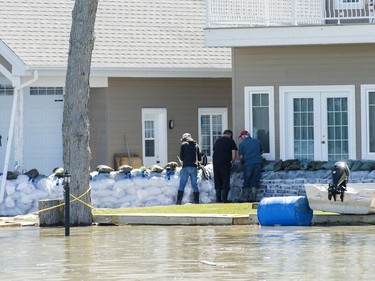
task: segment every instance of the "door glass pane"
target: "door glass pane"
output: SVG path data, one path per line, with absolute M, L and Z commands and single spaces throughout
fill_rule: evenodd
M 200 147 L 202 152 L 207 154 L 209 157 L 211 143 L 210 140 L 210 115 L 201 115 L 201 140 Z
M 336 98 L 327 98 L 327 118 L 328 134 L 327 138 L 328 144 L 328 160 L 336 161 L 348 159 L 349 155 L 348 146 L 349 148 L 348 131 L 348 99 L 344 97 L 340 97 Z
M 369 128 L 369 141 L 370 153 L 375 153 L 375 109 L 375 92 L 370 92 L 369 95 L 369 114 L 368 118 Z
M 313 103 L 313 98 L 294 98 L 293 101 L 293 110 L 294 108 L 293 117 L 294 147 L 294 157 L 303 160 L 314 160 L 314 140 Z
M 252 110 L 253 130 L 252 134 L 254 138 L 256 138 L 262 143 L 264 153 L 270 153 L 269 124 L 269 93 L 262 93 L 260 94 L 252 94 Z
M 144 125 L 145 145 L 145 156 L 148 157 L 154 157 L 155 155 L 155 122 L 153 121 L 145 121 Z
M 200 144 L 201 152 L 206 154 L 208 156 L 212 156 L 212 153 L 213 145 L 217 139 L 221 137 L 223 130 L 223 118 L 222 114 L 203 114 L 200 116 L 201 124 L 201 142 Z

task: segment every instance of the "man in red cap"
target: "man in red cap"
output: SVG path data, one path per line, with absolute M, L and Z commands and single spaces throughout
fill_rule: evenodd
M 260 184 L 261 173 L 262 165 L 261 167 L 262 161 L 261 156 L 263 153 L 263 149 L 261 144 L 259 140 L 251 137 L 249 131 L 243 130 L 239 136 L 242 140 L 239 146 L 239 156 L 241 163 L 245 165 L 244 172 L 244 179 L 242 191 L 242 197 L 245 202 L 252 202 L 256 201 L 256 197 L 258 189 Z

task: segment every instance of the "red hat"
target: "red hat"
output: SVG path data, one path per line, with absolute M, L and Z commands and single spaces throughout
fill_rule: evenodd
M 243 130 L 243 132 L 242 130 L 239 137 L 243 136 L 244 135 L 249 135 L 249 132 L 247 130 Z

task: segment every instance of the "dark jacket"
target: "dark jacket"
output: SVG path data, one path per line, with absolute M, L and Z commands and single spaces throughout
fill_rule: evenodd
M 232 160 L 232 150 L 236 150 L 237 152 L 237 146 L 233 139 L 225 136 L 223 136 L 218 139 L 215 143 L 213 149 L 213 164 L 216 165 L 221 165 L 226 166 L 230 165 L 230 164 Z
M 180 149 L 180 158 L 183 162 L 183 167 L 197 167 L 198 161 L 201 161 L 201 155 L 199 145 L 193 140 L 187 140 L 182 143 Z

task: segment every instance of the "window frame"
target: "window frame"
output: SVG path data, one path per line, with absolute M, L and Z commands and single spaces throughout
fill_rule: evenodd
M 347 9 L 363 9 L 364 7 L 364 0 L 358 0 L 358 2 L 356 3 L 344 3 L 344 1 L 342 0 L 335 0 L 335 8 L 336 10 Z
M 355 85 L 315 85 L 313 86 L 283 86 L 279 87 L 280 101 L 280 111 L 280 159 L 286 159 L 291 157 L 288 157 L 287 148 L 288 138 L 286 133 L 286 124 L 287 120 L 286 115 L 286 107 L 288 96 L 291 94 L 297 93 L 300 96 L 304 95 L 304 93 L 327 92 L 343 91 L 345 94 L 341 96 L 348 98 L 348 118 L 349 132 L 353 132 L 355 129 L 355 116 L 356 112 L 355 89 Z M 349 134 L 349 159 L 356 160 L 356 137 Z M 315 151 L 315 155 L 314 160 L 327 160 L 322 158 L 321 154 L 325 155 L 324 150 L 319 149 L 321 152 Z M 315 124 L 321 123 L 323 119 L 319 116 Z M 315 142 L 316 147 L 321 141 L 319 140 Z M 321 129 L 319 129 L 318 136 L 321 135 Z M 314 126 L 314 128 L 322 128 L 321 127 Z
M 370 140 L 369 131 L 369 122 L 370 124 L 369 115 L 369 93 L 371 92 L 375 92 L 375 84 L 363 84 L 365 85 L 361 85 L 361 137 L 362 155 L 362 159 L 367 160 L 375 160 L 375 153 L 371 153 L 369 150 L 369 138 Z
M 204 115 L 222 115 L 222 124 L 223 130 L 228 129 L 228 108 L 224 107 L 217 107 L 213 108 L 201 107 L 203 108 L 198 108 L 198 144 L 202 144 L 201 120 L 201 116 Z M 212 161 L 213 149 L 213 147 L 214 143 L 211 143 L 210 152 L 211 150 L 211 155 L 207 157 L 208 161 Z
M 255 94 L 269 94 L 269 139 L 270 153 L 263 153 L 262 155 L 265 159 L 270 161 L 275 160 L 276 155 L 275 150 L 275 118 L 274 95 L 274 86 L 266 86 L 252 87 L 248 86 L 244 88 L 245 95 L 244 93 L 244 101 L 245 99 L 244 105 L 245 121 L 244 119 L 245 129 L 251 133 L 252 132 L 251 128 L 253 128 L 252 111 L 252 96 Z

